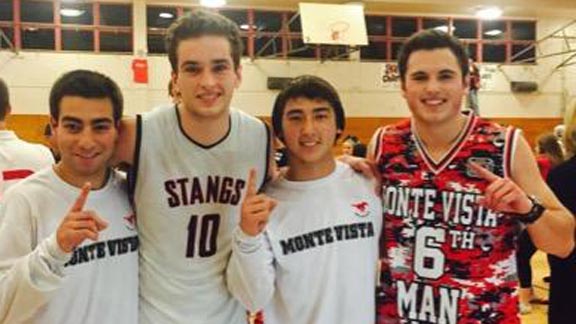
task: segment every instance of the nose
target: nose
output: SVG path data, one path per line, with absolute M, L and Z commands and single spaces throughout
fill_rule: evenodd
M 80 149 L 84 150 L 88 150 L 92 149 L 95 145 L 95 138 L 93 133 L 91 129 L 86 129 L 81 133 L 79 138 L 78 141 L 78 145 Z
M 307 134 L 309 134 L 313 132 L 315 127 L 314 127 L 315 125 L 314 118 L 310 117 L 306 117 L 303 122 L 302 129 L 302 133 Z
M 207 87 L 213 86 L 216 82 L 216 78 L 214 74 L 210 69 L 207 69 L 201 74 L 200 79 L 201 85 Z
M 440 89 L 440 82 L 435 78 L 430 78 L 426 84 L 426 91 L 429 92 L 433 92 L 431 93 L 438 92 Z

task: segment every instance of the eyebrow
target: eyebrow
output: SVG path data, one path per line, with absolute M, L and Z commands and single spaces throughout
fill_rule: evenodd
M 210 60 L 210 65 L 225 64 L 226 64 L 230 65 L 231 63 L 229 60 L 225 59 L 215 59 L 211 61 Z M 192 60 L 182 61 L 181 67 L 182 66 L 190 65 L 197 66 L 203 65 L 200 62 Z
M 113 123 L 113 120 L 111 118 L 107 118 L 103 117 L 105 118 L 95 118 L 97 119 L 90 120 L 90 124 L 112 123 Z M 82 123 L 84 122 L 80 119 L 75 117 L 67 116 L 63 116 L 62 118 L 62 122 L 69 122 Z
M 332 111 L 331 110 L 331 108 L 322 106 L 322 107 L 313 108 L 313 113 L 328 112 Z M 299 108 L 296 108 L 286 112 L 286 115 L 290 115 L 301 114 L 303 113 L 303 110 Z

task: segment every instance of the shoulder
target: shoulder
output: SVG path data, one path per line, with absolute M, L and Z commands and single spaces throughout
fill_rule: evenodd
M 47 167 L 39 171 L 18 182 L 8 189 L 2 198 L 2 202 L 5 203 L 15 198 L 12 197 L 20 197 L 25 200 L 29 200 L 31 201 L 40 196 L 44 194 L 51 183 L 49 173 L 52 172 L 51 167 Z

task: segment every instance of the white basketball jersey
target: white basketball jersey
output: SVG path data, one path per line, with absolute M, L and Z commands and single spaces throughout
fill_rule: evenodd
M 228 291 L 223 275 L 231 252 L 231 233 L 239 221 L 240 207 L 245 191 L 249 169 L 256 168 L 258 177 L 258 184 L 262 184 L 267 172 L 268 160 L 269 133 L 264 122 L 234 109 L 230 114 L 230 129 L 227 135 L 217 143 L 209 147 L 202 146 L 191 139 L 183 132 L 177 109 L 164 107 L 138 117 L 138 134 L 135 164 L 135 188 L 134 193 L 141 246 L 140 271 L 141 323 L 188 323 L 225 324 L 246 323 L 246 312 Z

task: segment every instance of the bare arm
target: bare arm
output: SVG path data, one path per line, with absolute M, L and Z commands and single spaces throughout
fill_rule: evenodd
M 515 153 L 512 168 L 512 178 L 523 190 L 527 194 L 536 196 L 546 208 L 542 217 L 532 224 L 526 227 L 536 247 L 545 252 L 562 257 L 566 256 L 571 252 L 574 247 L 574 218 L 570 213 L 559 201 L 541 177 L 534 157 L 526 140 L 522 136 L 519 140 L 517 149 Z
M 133 117 L 128 117 L 122 119 L 120 123 L 119 132 L 119 136 L 117 146 L 112 161 L 112 165 L 118 165 L 122 163 L 126 163 L 130 165 L 133 165 L 136 146 L 137 131 L 136 126 L 136 119 Z

